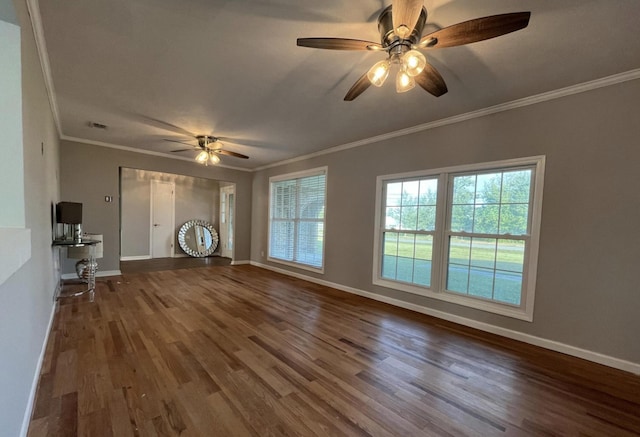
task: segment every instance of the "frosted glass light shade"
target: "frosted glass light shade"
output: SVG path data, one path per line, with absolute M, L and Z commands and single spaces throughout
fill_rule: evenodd
M 390 66 L 390 61 L 387 59 L 378 62 L 371 67 L 367 74 L 368 78 L 373 85 L 380 87 L 383 85 L 389 74 Z
M 422 53 L 417 50 L 411 50 L 403 55 L 402 61 L 404 68 L 406 72 L 409 76 L 414 77 L 420 74 L 424 69 L 426 65 L 426 57 Z
M 212 164 L 217 164 L 221 162 L 220 158 L 216 153 L 212 152 L 210 154 L 210 160 Z

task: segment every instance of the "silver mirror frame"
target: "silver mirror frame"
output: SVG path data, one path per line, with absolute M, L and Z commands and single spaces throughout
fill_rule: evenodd
M 178 241 L 181 248 L 184 252 L 193 257 L 205 257 L 210 255 L 214 252 L 218 245 L 219 239 L 218 234 L 211 224 L 203 220 L 190 220 L 183 224 L 180 228 L 178 235 Z M 197 225 L 201 226 L 210 232 L 212 240 L 211 246 L 206 251 L 195 251 L 188 246 L 185 238 L 187 231 Z

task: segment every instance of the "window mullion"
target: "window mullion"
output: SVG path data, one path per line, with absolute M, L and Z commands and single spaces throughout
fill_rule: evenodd
M 389 229 L 382 228 L 382 232 L 386 232 L 407 233 L 411 233 L 417 235 L 434 235 L 438 232 L 437 231 L 411 230 L 403 230 L 391 228 Z
M 450 215 L 448 211 L 450 200 L 449 191 L 450 191 L 448 174 L 439 174 L 438 183 L 439 189 L 437 194 L 436 209 L 436 232 L 434 236 L 434 252 L 432 256 L 432 268 L 433 276 L 432 289 L 439 293 L 444 291 L 444 279 L 446 276 L 444 269 L 447 263 L 446 260 L 447 255 L 446 250 L 447 245 L 445 242 L 445 232 L 448 227 L 448 218 Z
M 298 239 L 299 233 L 299 225 L 301 212 L 300 209 L 300 188 L 301 180 L 297 178 L 295 189 L 295 215 L 294 219 L 293 252 L 293 261 L 297 262 L 299 255 L 298 251 L 299 247 L 299 243 Z
M 461 237 L 476 238 L 506 239 L 511 240 L 518 240 L 527 241 L 532 237 L 527 234 L 520 235 L 506 234 L 490 234 L 467 232 L 453 232 L 449 230 L 448 231 L 451 236 Z

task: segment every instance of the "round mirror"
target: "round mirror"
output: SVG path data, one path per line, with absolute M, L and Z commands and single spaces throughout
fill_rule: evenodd
M 210 223 L 202 220 L 190 220 L 181 226 L 178 236 L 178 241 L 180 246 L 184 252 L 193 257 L 205 257 L 211 255 L 215 250 L 218 244 L 219 239 L 216 231 Z

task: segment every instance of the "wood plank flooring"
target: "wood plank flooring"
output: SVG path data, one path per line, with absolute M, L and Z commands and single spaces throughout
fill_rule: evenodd
M 120 270 L 123 274 L 132 273 L 138 273 L 158 271 L 182 269 L 194 268 L 210 266 L 227 266 L 231 264 L 231 258 L 216 256 L 199 258 L 193 257 L 167 258 L 158 258 L 145 260 L 123 261 L 120 262 Z
M 130 274 L 100 279 L 94 304 L 84 297 L 61 301 L 49 339 L 29 432 L 30 436 L 473 436 L 565 435 L 622 436 L 640 435 L 640 377 L 355 296 L 250 266 L 229 266 Z

